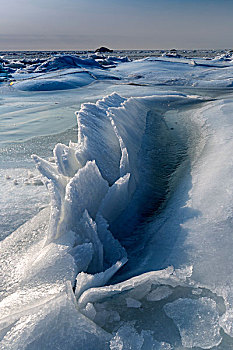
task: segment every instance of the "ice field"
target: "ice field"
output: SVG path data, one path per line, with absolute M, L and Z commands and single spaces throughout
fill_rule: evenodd
M 233 52 L 212 53 L 208 55 L 166 53 L 135 58 L 135 52 L 124 57 L 91 54 L 79 55 L 72 53 L 31 56 L 3 54 L 0 59 L 2 72 L 0 76 L 0 225 L 0 350 L 73 350 L 138 350 L 233 349 L 233 216 L 232 212 L 233 178 Z

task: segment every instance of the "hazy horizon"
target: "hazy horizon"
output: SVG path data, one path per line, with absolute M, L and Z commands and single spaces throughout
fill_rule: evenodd
M 114 50 L 112 51 L 168 51 L 174 49 L 178 51 L 211 51 L 209 50 L 217 51 L 232 50 L 232 48 L 231 47 L 219 48 L 187 48 L 181 48 L 173 47 L 157 49 L 152 48 L 140 49 L 133 49 L 127 48 L 121 49 L 117 49 L 110 47 L 107 48 Z M 93 52 L 97 49 L 104 45 L 98 45 L 100 46 L 90 49 L 52 49 L 54 48 L 48 49 L 34 49 L 36 50 L 30 49 L 22 49 L 16 50 L 18 49 L 13 50 L 9 49 L 3 50 L 5 49 L 0 50 L 0 52 L 50 52 L 54 51 L 59 52 L 77 52 L 81 51 L 88 52 Z
M 101 46 L 106 46 L 116 50 L 133 49 L 150 50 L 175 48 L 180 49 L 223 49 L 232 47 L 232 37 L 233 23 L 232 19 L 233 5 L 232 0 L 156 0 L 119 0 L 113 3 L 102 0 L 97 1 L 91 0 L 34 0 L 32 4 L 31 0 L 8 0 L 3 3 L 2 8 L 3 14 L 0 25 L 0 51 L 71 50 L 93 50 Z

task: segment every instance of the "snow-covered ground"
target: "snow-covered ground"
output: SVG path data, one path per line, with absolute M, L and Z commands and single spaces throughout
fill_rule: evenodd
M 10 74 L 1 84 L 0 111 L 1 136 L 0 175 L 0 215 L 1 219 L 0 266 L 0 348 L 4 350 L 34 349 L 147 350 L 217 349 L 226 350 L 233 348 L 233 228 L 232 217 L 233 171 L 233 58 L 230 52 L 211 59 L 162 56 L 131 61 L 126 58 L 111 57 L 62 55 L 30 61 L 2 59 L 3 68 Z M 74 111 L 78 122 L 75 127 Z

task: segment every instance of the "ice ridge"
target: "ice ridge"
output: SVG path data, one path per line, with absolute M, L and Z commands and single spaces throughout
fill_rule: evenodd
M 80 261 L 79 253 L 83 254 L 86 249 L 87 261 L 82 277 L 78 274 L 75 284 L 78 289 L 83 291 L 88 288 L 105 285 L 114 273 L 127 261 L 125 249 L 115 237 L 114 223 L 120 220 L 121 216 L 128 206 L 136 190 L 141 184 L 139 156 L 146 128 L 148 113 L 156 99 L 162 103 L 166 100 L 170 103 L 182 100 L 185 104 L 187 97 L 183 95 L 165 96 L 146 98 L 132 98 L 126 99 L 114 93 L 94 103 L 83 104 L 80 111 L 76 113 L 78 126 L 78 143 L 69 142 L 69 146 L 58 144 L 54 149 L 54 155 L 55 163 L 44 160 L 34 154 L 32 157 L 44 179 L 51 196 L 51 212 L 45 246 L 71 233 L 75 236 L 75 242 L 73 248 L 73 255 L 76 260 Z M 91 284 L 84 282 L 91 278 L 87 277 L 96 276 Z M 86 287 L 82 287 L 83 282 Z M 75 293 L 80 296 L 80 292 Z

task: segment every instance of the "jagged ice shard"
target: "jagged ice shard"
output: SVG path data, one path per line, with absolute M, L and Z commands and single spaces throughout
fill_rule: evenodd
M 77 114 L 78 141 L 66 144 L 58 143 L 53 150 L 54 161 L 43 159 L 36 155 L 32 156 L 50 194 L 51 204 L 1 242 L 0 274 L 1 278 L 0 325 L 0 348 L 6 350 L 12 349 L 115 350 L 221 349 L 225 350 L 233 348 L 233 294 L 232 251 L 233 241 L 232 216 L 233 124 L 232 120 L 233 100 L 229 92 L 217 98 L 193 95 L 189 92 L 161 91 L 154 95 L 126 98 L 116 93 L 112 93 L 94 103 L 84 103 Z M 143 79 L 148 80 L 146 66 L 155 64 L 153 60 L 142 60 L 137 63 L 129 62 L 124 65 L 132 66 L 131 71 L 144 71 Z M 165 61 L 160 64 L 165 69 L 176 63 Z M 127 66 L 118 66 L 122 75 L 126 74 Z M 53 60 L 39 69 L 47 69 L 53 66 Z M 220 83 L 211 76 L 211 87 Z M 82 61 L 71 61 L 77 65 Z M 191 69 L 189 63 L 185 69 Z

